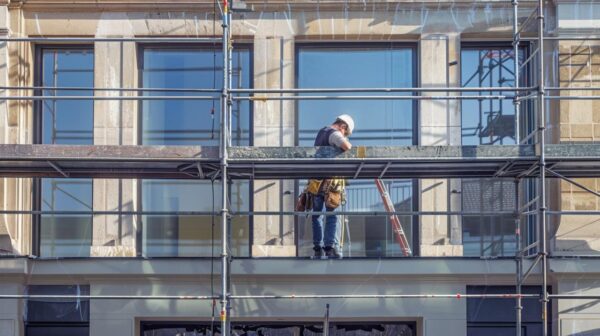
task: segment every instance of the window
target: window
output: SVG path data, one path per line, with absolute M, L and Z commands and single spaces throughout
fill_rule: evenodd
M 60 99 L 61 96 L 92 96 L 91 91 L 79 90 L 61 90 L 43 89 L 40 94 L 57 98 L 36 103 L 37 127 L 36 141 L 45 144 L 93 144 L 93 100 L 68 100 Z M 39 229 L 40 257 L 76 257 L 89 256 L 92 236 L 92 215 L 63 215 L 43 214 L 38 217 Z M 94 87 L 94 59 L 93 48 L 66 47 L 64 48 L 41 48 L 37 51 L 40 64 L 38 83 L 45 87 L 71 87 L 90 88 Z M 37 208 L 46 211 L 92 211 L 92 179 L 62 179 L 44 178 L 35 183 L 39 188 Z
M 26 306 L 25 321 L 25 336 L 85 336 L 89 335 L 89 300 L 85 299 L 78 300 L 74 299 L 29 299 Z M 89 295 L 89 286 L 71 285 L 36 285 L 27 287 L 28 294 L 35 295 Z
M 516 323 L 515 300 L 505 299 L 493 299 L 469 298 L 467 301 L 467 336 L 507 336 L 515 334 Z M 522 336 L 542 335 L 542 306 L 539 300 L 531 299 L 523 299 L 522 304 L 523 308 L 522 313 Z M 467 286 L 467 294 L 501 294 L 514 293 L 516 289 L 512 286 Z M 522 293 L 527 294 L 539 294 L 541 291 L 541 287 L 533 286 L 522 286 Z M 550 310 L 547 316 L 552 316 Z
M 188 256 L 205 256 L 218 255 L 220 235 L 220 217 L 197 213 L 219 211 L 221 207 L 221 185 L 205 181 L 144 180 L 140 182 L 142 211 L 170 212 L 164 215 L 141 215 L 143 229 L 141 246 L 143 255 L 147 257 Z M 151 100 L 142 102 L 140 142 L 145 145 L 190 145 L 219 146 L 220 128 L 220 101 L 216 100 Z M 149 47 L 141 48 L 142 61 L 141 82 L 145 88 L 192 89 L 212 89 L 222 87 L 222 53 L 219 47 Z M 251 117 L 250 104 L 246 102 L 234 102 L 232 109 L 232 145 L 251 145 L 250 124 Z M 233 49 L 233 82 L 235 88 L 250 88 L 252 79 L 250 47 L 241 45 Z M 234 216 L 231 221 L 232 254 L 236 256 L 249 256 L 250 225 L 248 216 Z M 230 200 L 232 209 L 247 212 L 250 208 L 250 184 L 245 181 L 234 181 L 230 188 Z M 210 93 L 188 92 L 165 92 L 151 91 L 144 94 L 151 96 L 206 96 Z M 182 211 L 190 215 L 173 214 Z
M 484 100 L 462 100 L 462 145 L 506 145 L 515 144 L 515 111 L 512 99 L 488 99 Z M 471 45 L 467 44 L 462 46 L 461 55 L 461 81 L 463 87 L 514 87 L 515 82 L 514 67 L 514 52 L 510 44 L 503 46 Z M 463 93 L 467 95 L 512 95 L 512 92 L 491 91 Z M 528 84 L 527 72 L 521 72 L 521 87 Z M 521 120 L 525 120 L 527 106 L 523 103 Z M 520 62 L 524 61 L 525 50 L 523 48 L 519 55 Z
M 147 100 L 142 102 L 141 143 L 145 145 L 208 145 L 219 146 L 220 110 L 219 94 L 215 94 L 216 100 Z M 146 47 L 142 49 L 143 58 L 142 83 L 144 88 L 195 89 L 217 89 L 222 87 L 223 76 L 222 53 L 220 48 L 197 47 L 173 48 Z M 232 145 L 250 145 L 250 103 L 246 101 L 233 104 L 232 108 Z M 250 49 L 245 46 L 235 46 L 232 57 L 233 63 L 233 88 L 250 88 L 252 78 Z M 199 92 L 169 92 L 153 91 L 144 93 L 149 96 L 206 96 L 210 94 Z
M 79 90 L 58 90 L 46 89 L 42 91 L 42 95 L 56 97 L 56 99 L 40 101 L 41 121 L 41 143 L 48 144 L 93 144 L 93 100 L 61 100 L 59 96 L 88 96 L 93 95 L 91 91 Z M 93 49 L 85 48 L 40 48 L 41 64 L 41 77 L 39 81 L 44 87 L 73 87 L 90 88 L 94 87 L 94 60 Z
M 92 240 L 92 216 L 90 212 L 90 215 L 63 215 L 45 214 L 41 215 L 40 228 L 40 252 L 42 257 L 89 257 Z M 46 178 L 41 180 L 41 210 L 46 211 L 72 211 L 91 212 L 93 208 L 92 199 L 92 182 L 88 179 L 62 179 Z
M 270 323 L 234 322 L 232 325 L 232 335 L 247 336 L 323 336 L 323 323 L 316 322 L 312 323 L 292 322 L 288 323 L 284 322 Z M 387 323 L 375 322 L 364 322 L 348 323 L 330 322 L 330 335 L 341 336 L 384 336 L 388 335 L 405 336 L 416 336 L 416 323 L 412 322 Z M 201 336 L 212 336 L 214 331 L 214 335 L 220 335 L 220 326 L 218 322 L 211 326 L 209 323 L 193 323 L 151 322 L 142 322 L 141 336 L 174 336 L 178 335 Z
M 514 212 L 516 208 L 515 182 L 496 179 L 462 179 L 462 208 L 464 215 L 462 215 L 464 256 L 514 256 L 516 251 L 515 228 L 515 219 L 513 214 L 498 214 L 498 212 Z M 476 215 L 469 215 L 469 212 L 480 213 Z
M 464 256 L 513 256 L 516 248 L 514 215 L 496 215 L 496 211 L 516 211 L 514 181 L 501 180 L 465 179 L 462 182 L 462 208 L 466 214 L 462 216 Z M 517 143 L 515 136 L 515 110 L 512 99 L 485 99 L 481 100 L 462 100 L 462 145 L 513 145 Z M 511 45 L 463 44 L 461 52 L 461 75 L 463 87 L 515 87 L 514 63 L 515 59 L 514 51 Z M 522 101 L 520 112 L 520 128 L 521 138 L 525 137 L 534 127 L 530 120 L 533 114 L 528 101 Z M 462 93 L 466 95 L 501 95 L 512 96 L 515 92 L 497 91 Z M 527 65 L 520 73 L 520 87 L 526 86 L 530 83 Z M 518 57 L 520 63 L 525 62 L 526 49 L 521 47 Z M 468 211 L 486 213 L 485 215 L 469 215 Z
M 220 251 L 221 225 L 221 216 L 189 214 L 173 215 L 142 215 L 143 230 L 142 241 L 142 249 L 144 257 L 187 256 L 185 257 L 219 255 Z M 221 207 L 221 185 L 217 182 L 213 185 L 204 181 L 143 180 L 141 184 L 142 190 L 142 208 L 155 212 L 204 212 L 219 211 Z M 249 240 L 250 236 L 247 216 L 233 216 L 230 223 L 230 247 L 233 256 L 249 256 Z M 250 193 L 248 183 L 235 181 L 229 189 L 231 211 L 248 211 L 249 207 L 248 201 Z
M 355 88 L 414 87 L 416 83 L 415 66 L 414 68 L 415 50 L 411 46 L 390 44 L 369 44 L 357 46 L 344 44 L 302 45 L 298 46 L 298 58 L 297 83 L 299 88 Z M 393 100 L 299 100 L 298 105 L 298 144 L 312 146 L 315 136 L 319 129 L 333 122 L 336 116 L 343 113 L 349 114 L 355 119 L 356 129 L 351 138 L 352 142 L 358 145 L 373 146 L 395 146 L 415 144 L 416 133 L 414 125 L 416 104 L 410 100 Z M 381 93 L 350 93 L 347 95 L 386 95 Z M 389 95 L 412 95 L 408 91 Z
M 415 47 L 403 44 L 383 43 L 344 44 L 299 44 L 297 48 L 297 88 L 361 88 L 416 87 Z M 415 145 L 417 140 L 416 123 L 416 100 L 348 100 L 332 99 L 328 100 L 300 100 L 297 104 L 298 133 L 296 142 L 301 146 L 312 146 L 318 130 L 332 123 L 337 115 L 344 113 L 349 114 L 355 119 L 356 128 L 350 139 L 353 145 L 386 146 Z M 337 234 L 344 243 L 344 256 L 402 256 L 402 252 L 395 240 L 391 224 L 386 216 L 347 216 L 348 225 L 338 225 L 345 230 Z M 348 202 L 343 211 L 384 211 L 382 201 L 372 180 L 350 180 L 347 189 Z M 390 180 L 385 182 L 398 212 L 417 210 L 414 188 L 417 184 L 410 180 Z M 299 255 L 312 255 L 312 227 L 310 219 L 298 218 Z M 412 228 L 417 222 L 413 216 L 399 216 L 409 242 L 417 237 Z M 348 95 L 384 95 L 387 93 L 348 93 Z M 411 95 L 410 91 L 390 94 L 393 95 Z M 413 244 L 413 249 L 419 244 Z

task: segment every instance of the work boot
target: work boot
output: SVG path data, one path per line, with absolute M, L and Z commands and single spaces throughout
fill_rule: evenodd
M 323 250 L 320 246 L 314 246 L 313 249 L 314 253 L 313 257 L 318 259 L 321 258 L 325 256 L 325 254 Z
M 338 259 L 342 257 L 337 248 L 335 247 L 325 247 L 324 249 L 325 255 L 327 258 Z

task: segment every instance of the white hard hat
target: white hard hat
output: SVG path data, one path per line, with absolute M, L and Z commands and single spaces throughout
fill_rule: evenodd
M 352 117 L 350 115 L 346 114 L 341 114 L 343 115 L 339 115 L 336 120 L 338 120 L 342 121 L 348 125 L 348 133 L 351 134 L 353 133 L 354 127 L 354 121 Z

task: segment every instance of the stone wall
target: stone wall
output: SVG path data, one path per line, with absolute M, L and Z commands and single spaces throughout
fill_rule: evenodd
M 558 49 L 558 63 L 560 87 L 577 89 L 561 93 L 565 96 L 600 96 L 600 91 L 586 90 L 584 88 L 600 87 L 600 46 L 586 42 L 561 42 Z M 553 222 L 560 221 L 556 234 L 555 243 L 555 255 L 599 255 L 600 248 L 600 215 L 564 215 L 552 217 Z M 580 142 L 600 142 L 600 100 L 562 100 L 559 105 L 560 127 L 560 141 L 565 143 Z M 561 179 L 560 186 L 560 210 L 592 211 L 600 209 L 600 197 L 578 187 Z M 600 179 L 586 178 L 574 180 L 595 192 L 600 191 Z

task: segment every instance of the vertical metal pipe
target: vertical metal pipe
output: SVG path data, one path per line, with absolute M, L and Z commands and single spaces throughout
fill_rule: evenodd
M 520 84 L 520 77 L 519 52 L 520 34 L 518 30 L 518 0 L 512 0 L 513 10 L 513 37 L 514 71 L 514 79 L 515 81 L 514 88 L 519 88 Z M 517 90 L 515 93 L 515 98 L 513 101 L 515 117 L 515 143 L 518 144 L 520 143 L 520 106 L 519 93 Z
M 230 26 L 228 32 L 228 44 L 227 46 L 228 50 L 227 57 L 226 57 L 228 65 L 227 69 L 228 89 L 233 88 L 233 48 L 232 31 Z M 227 104 L 228 118 L 228 134 L 227 141 L 228 147 L 232 145 L 233 116 L 232 113 L 232 102 L 228 94 Z M 227 14 L 229 25 L 232 21 L 232 14 L 229 10 Z M 240 114 L 238 122 L 242 119 Z M 242 66 L 239 63 L 238 68 Z M 231 2 L 235 0 L 229 0 Z
M 233 125 L 232 102 L 229 90 L 233 87 L 233 60 L 232 56 L 233 50 L 233 45 L 231 24 L 232 20 L 232 11 L 228 9 L 227 14 L 228 27 L 227 31 L 227 52 L 225 56 L 227 60 L 226 77 L 228 82 L 226 88 L 226 112 L 227 127 L 225 132 L 226 145 L 226 149 L 230 146 L 232 146 L 232 133 Z M 231 302 L 228 298 L 226 308 L 226 325 L 227 333 L 222 333 L 222 335 L 231 335 L 231 319 L 229 318 L 231 310 Z M 229 211 L 224 221 L 226 227 L 224 237 L 228 251 L 229 250 L 230 234 L 229 226 L 230 224 Z M 226 285 L 227 294 L 229 295 L 231 286 L 230 279 L 230 274 L 229 255 L 226 261 L 227 262 Z M 223 200 L 227 205 L 223 207 L 227 210 L 229 206 L 228 197 L 224 196 Z M 229 183 L 225 183 L 227 191 L 229 191 L 231 187 Z M 228 180 L 227 175 L 224 175 L 224 183 Z M 230 7 L 233 0 L 229 0 Z M 225 192 L 224 195 L 228 195 Z
M 521 219 L 520 204 L 520 183 L 520 179 L 515 179 L 515 204 L 516 208 L 515 219 L 515 228 L 516 250 L 516 254 L 515 258 L 516 262 L 516 294 L 517 294 L 515 310 L 516 310 L 516 336 L 521 336 L 522 322 L 522 300 L 521 296 L 522 290 L 522 269 L 523 257 L 521 239 L 522 239 L 521 232 L 520 217 Z
M 544 0 L 538 0 L 538 46 L 539 50 L 538 55 L 539 59 L 538 66 L 538 105 L 539 159 L 539 185 L 538 218 L 541 235 L 541 244 L 542 278 L 542 336 L 548 336 L 548 318 L 547 313 L 548 309 L 547 274 L 547 245 L 546 208 L 545 163 L 545 86 L 544 63 L 544 28 L 545 24 L 544 11 Z
M 221 224 L 222 228 L 221 243 L 222 247 L 221 256 L 221 310 L 220 314 L 221 320 L 221 335 L 229 335 L 228 324 L 229 317 L 228 314 L 228 274 L 229 270 L 228 259 L 228 232 L 227 228 L 228 220 L 228 209 L 227 194 L 228 190 L 227 179 L 228 139 L 228 127 L 229 75 L 229 11 L 228 0 L 223 0 L 223 5 L 222 26 L 223 32 L 222 41 L 223 63 L 223 86 L 221 100 L 221 119 L 220 142 L 222 195 Z
M 516 336 L 522 336 L 522 301 L 520 295 L 522 292 L 522 272 L 523 254 L 521 250 L 520 204 L 519 199 L 519 179 L 515 179 L 515 202 L 516 210 L 515 227 L 516 249 L 516 290 L 517 296 L 515 309 L 516 317 Z M 514 79 L 515 81 L 514 88 L 520 87 L 520 78 L 519 73 L 520 69 L 519 58 L 519 50 L 520 34 L 518 28 L 518 0 L 512 0 L 513 10 L 513 47 Z M 519 93 L 515 91 L 515 99 L 513 100 L 515 117 L 515 142 L 518 146 L 520 142 L 520 108 Z
M 328 302 L 326 305 L 326 311 L 324 321 L 323 332 L 323 336 L 329 336 L 330 334 L 329 329 L 329 316 L 330 306 Z

